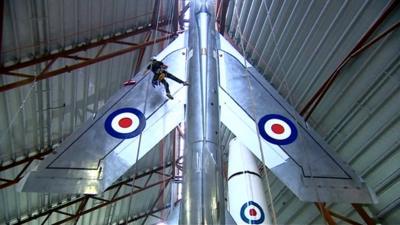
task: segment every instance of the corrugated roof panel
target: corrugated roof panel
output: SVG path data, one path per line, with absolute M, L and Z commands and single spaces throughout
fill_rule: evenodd
M 50 52 L 56 49 L 62 49 L 68 46 L 75 46 L 80 43 L 90 41 L 94 39 L 112 35 L 118 32 L 124 32 L 130 28 L 135 28 L 151 23 L 155 2 L 155 0 L 118 1 L 106 0 L 99 1 L 93 0 L 87 0 L 63 1 L 59 0 L 45 1 L 33 1 L 29 2 L 17 0 L 17 1 L 5 1 L 5 15 L 4 19 L 5 35 L 3 39 L 2 52 L 2 63 L 13 62 L 24 60 Z M 170 0 L 166 1 L 161 1 L 161 5 L 158 18 L 172 18 L 172 6 L 175 1 Z

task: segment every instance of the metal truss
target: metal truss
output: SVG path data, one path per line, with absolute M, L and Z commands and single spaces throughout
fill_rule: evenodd
M 179 1 L 175 0 L 175 4 L 174 13 L 172 19 L 166 18 L 158 18 L 158 14 L 161 2 L 160 0 L 155 0 L 154 7 L 151 23 L 144 26 L 140 26 L 135 30 L 127 32 L 123 34 L 115 35 L 109 38 L 105 38 L 96 42 L 92 42 L 81 44 L 74 48 L 56 53 L 47 55 L 24 62 L 22 62 L 9 66 L 0 66 L 0 74 L 10 76 L 21 78 L 20 80 L 0 86 L 0 93 L 9 90 L 31 83 L 45 79 L 68 72 L 109 59 L 124 54 L 137 50 L 140 50 L 138 63 L 141 63 L 144 53 L 144 49 L 148 46 L 167 40 L 174 37 L 179 33 L 178 28 L 179 19 L 184 11 L 179 16 Z M 42 64 L 43 62 L 45 66 L 37 75 L 33 74 L 28 74 L 19 72 L 20 69 Z M 144 42 L 139 44 L 123 41 L 125 39 L 142 33 L 147 33 L 147 36 Z M 63 58 L 76 60 L 74 63 L 50 70 L 56 61 Z M 106 54 L 102 54 L 105 47 L 111 44 L 119 44 L 124 46 L 125 48 L 115 50 Z M 93 48 L 97 48 L 97 52 L 94 57 L 84 57 L 79 54 Z M 151 32 L 156 30 L 167 34 L 154 40 L 149 40 Z M 172 24 L 173 31 L 169 32 L 162 29 L 164 26 Z
M 46 224 L 50 218 L 62 218 L 53 224 L 55 225 L 69 223 L 77 224 L 80 218 L 84 215 L 105 207 L 142 192 L 154 187 L 162 185 L 167 186 L 173 177 L 173 171 L 170 175 L 164 173 L 165 168 L 171 167 L 175 163 L 169 162 L 164 165 L 158 167 L 147 172 L 137 175 L 133 178 L 130 178 L 116 183 L 107 189 L 102 196 L 112 196 L 108 198 L 101 197 L 97 195 L 85 195 L 64 203 L 45 209 L 27 217 L 28 218 L 20 219 L 15 222 L 11 221 L 10 224 L 15 225 L 25 224 L 31 221 L 43 218 L 41 224 Z M 171 206 L 167 204 L 157 208 L 154 208 L 160 200 L 164 189 L 160 188 L 159 194 L 155 201 L 153 202 L 152 207 L 148 212 L 144 212 L 137 216 L 130 217 L 124 224 L 142 219 L 147 220 L 147 218 L 163 210 L 167 209 Z M 140 178 L 144 178 L 147 177 L 143 186 L 139 186 L 133 182 Z M 125 186 L 127 186 L 133 190 L 127 193 L 124 193 L 120 190 Z M 67 209 L 74 206 L 78 209 L 73 213 L 68 212 Z M 97 203 L 90 207 L 87 207 L 89 201 L 97 201 Z M 151 178 L 153 178 L 158 176 L 158 180 L 150 182 Z
M 44 150 L 37 152 L 36 153 L 25 158 L 20 159 L 4 165 L 0 165 L 0 173 L 5 171 L 19 166 L 23 166 L 18 173 L 14 178 L 5 178 L 1 176 L 0 177 L 0 189 L 6 188 L 19 182 L 23 177 L 24 172 L 25 172 L 32 163 L 36 160 L 42 160 L 45 156 L 53 151 L 53 149 L 44 149 Z
M 324 203 L 318 202 L 320 203 L 315 203 L 315 205 L 321 214 L 328 225 L 336 225 L 336 222 L 333 217 L 334 217 L 341 220 L 342 221 L 352 225 L 361 225 L 364 223 L 360 223 L 340 214 L 336 213 L 337 212 L 332 211 L 326 207 L 326 203 Z M 359 215 L 367 225 L 376 225 L 376 223 L 368 214 L 363 208 L 362 205 L 358 204 L 351 204 L 352 206 Z
M 106 39 L 104 39 L 94 43 L 89 43 L 75 48 L 33 59 L 29 61 L 15 64 L 15 65 L 3 67 L 0 68 L 0 74 L 5 75 L 18 77 L 24 79 L 0 86 L 0 92 L 2 92 L 34 82 L 49 78 L 90 65 L 121 55 L 137 50 L 142 49 L 148 46 L 167 40 L 176 35 L 177 34 L 169 34 L 151 41 L 147 41 L 139 44 L 123 41 L 122 40 L 133 36 L 151 31 L 155 29 L 155 25 L 148 24 L 148 26 L 140 27 L 133 31 Z M 38 75 L 21 73 L 18 70 L 40 64 L 45 62 L 45 66 Z M 74 59 L 76 62 L 62 67 L 50 70 L 50 69 L 56 61 L 63 58 Z M 108 44 L 119 44 L 125 47 L 124 48 L 113 51 L 103 55 L 103 51 Z M 97 52 L 94 57 L 83 57 L 78 54 L 97 47 Z M 162 27 L 171 23 L 167 20 L 160 20 L 158 26 L 158 27 Z
M 392 25 L 389 29 L 377 35 L 374 39 L 370 40 L 373 36 L 373 35 L 387 19 L 390 15 L 394 13 L 397 7 L 400 3 L 400 1 L 392 0 L 390 4 L 362 37 L 355 46 L 348 54 L 323 84 L 306 104 L 303 108 L 300 113 L 305 119 L 307 121 L 313 112 L 333 83 L 337 78 L 344 66 L 350 62 L 354 58 L 362 52 L 399 27 L 400 27 L 400 21 L 398 21 Z

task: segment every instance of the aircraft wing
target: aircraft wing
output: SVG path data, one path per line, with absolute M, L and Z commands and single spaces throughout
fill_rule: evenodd
M 30 172 L 22 184 L 22 191 L 37 192 L 51 192 L 95 194 L 103 191 L 122 175 L 150 150 L 165 136 L 180 123 L 184 120 L 184 106 L 187 96 L 187 88 L 173 81 L 169 82 L 171 91 L 174 96 L 174 100 L 167 100 L 162 85 L 154 89 L 151 84 L 153 75 L 150 71 L 147 75 L 142 72 L 135 76 L 137 83 L 131 86 L 126 86 L 113 95 L 96 115 L 70 136 L 55 150 L 55 154 L 49 156 L 40 164 L 36 170 Z M 168 71 L 181 79 L 186 81 L 186 59 L 185 34 L 182 34 L 156 57 L 168 66 Z
M 220 35 L 220 49 L 218 53 L 220 80 L 219 94 L 221 109 L 221 122 L 236 135 L 239 140 L 259 158 L 300 200 L 315 202 L 335 202 L 368 203 L 376 202 L 375 194 L 371 192 L 362 179 L 330 149 L 323 139 L 306 124 L 304 120 L 250 64 Z

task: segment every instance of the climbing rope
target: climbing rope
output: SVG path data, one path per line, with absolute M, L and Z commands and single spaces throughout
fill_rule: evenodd
M 239 34 L 240 38 L 239 37 L 240 41 L 239 41 L 241 48 L 244 61 L 244 64 L 247 77 L 248 85 L 250 92 L 251 100 L 252 98 L 251 104 L 252 112 L 254 120 L 255 127 L 257 128 L 257 133 L 259 133 L 257 123 L 255 120 L 256 116 L 255 111 L 256 113 L 256 105 L 254 99 L 253 87 L 250 80 L 250 72 L 248 71 L 246 55 L 244 47 L 243 41 L 240 37 L 244 37 L 240 27 L 240 24 L 237 25 L 237 30 Z M 265 161 L 265 157 L 263 151 L 260 135 L 257 135 L 260 152 L 263 165 L 265 172 L 265 180 L 269 198 L 271 203 L 271 210 L 272 214 L 273 224 L 277 225 L 277 221 L 272 195 L 269 178 L 268 176 L 268 172 Z M 239 21 L 239 16 L 237 11 L 237 7 L 234 7 L 234 17 L 235 15 L 237 21 Z
M 0 143 L 6 143 L 6 141 L 4 139 L 8 133 L 10 137 L 11 137 L 13 136 L 11 131 L 15 124 L 17 119 L 20 114 L 24 109 L 24 107 L 29 97 L 31 97 L 32 92 L 37 86 L 37 76 L 34 76 L 34 79 L 31 86 L 30 86 L 27 94 L 26 94 L 18 108 L 18 110 L 14 115 L 6 130 L 3 131 L 3 135 L 0 138 Z M 6 100 L 6 94 L 4 94 L 4 100 Z M 14 141 L 10 138 L 10 142 Z M 3 156 L 5 155 L 1 155 L 1 158 L 5 157 Z M 19 151 L 19 153 L 24 153 L 21 151 Z M 17 154 L 17 152 L 14 152 L 14 154 Z M 41 95 L 41 90 L 40 93 Z
M 135 184 L 136 181 L 135 176 L 137 173 L 137 163 L 139 159 L 140 151 L 142 140 L 142 133 L 139 137 L 139 142 L 137 150 L 136 159 L 134 166 L 133 173 L 131 177 L 132 181 L 131 191 L 130 194 L 131 194 L 128 201 L 129 202 L 128 207 L 127 213 L 125 222 L 126 220 L 127 222 L 129 218 L 133 200 Z M 156 43 L 158 29 L 161 9 L 161 0 L 158 8 L 157 15 L 156 25 L 154 34 L 152 51 L 152 55 L 154 55 L 154 47 Z M 147 82 L 146 86 L 145 99 L 144 105 L 143 114 L 146 115 L 146 111 L 150 86 L 150 82 Z M 172 18 L 168 18 L 169 21 Z M 165 186 L 164 181 L 163 184 Z

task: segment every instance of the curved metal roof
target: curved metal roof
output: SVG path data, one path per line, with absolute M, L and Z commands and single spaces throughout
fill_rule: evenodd
M 230 0 L 225 27 L 227 34 L 241 49 L 242 44 L 248 59 L 278 90 L 284 97 L 300 111 L 328 78 L 391 2 L 382 0 L 300 1 Z M 367 207 L 369 213 L 378 221 L 384 224 L 397 224 L 400 220 L 400 188 L 399 143 L 400 81 L 399 72 L 400 34 L 398 29 L 393 31 L 363 51 L 343 67 L 339 75 L 315 109 L 308 121 L 342 157 L 347 162 L 359 173 L 378 195 L 379 203 Z M 143 66 L 146 62 L 137 63 L 141 57 L 146 60 L 168 44 L 161 43 L 146 47 L 143 58 L 137 50 L 46 79 L 0 93 L 0 168 L 6 168 L 8 164 L 53 147 L 93 114 L 133 73 Z M 1 65 L 8 66 L 28 61 L 89 44 L 98 43 L 149 26 L 154 18 L 154 10 L 157 0 L 115 1 L 108 0 L 42 1 L 10 1 L 5 1 L 1 55 Z M 155 223 L 167 215 L 161 208 L 169 208 L 167 194 L 154 204 L 159 192 L 167 183 L 159 173 L 169 173 L 169 164 L 173 157 L 169 150 L 162 156 L 153 151 L 146 159 L 145 165 L 137 169 L 138 186 L 144 187 L 146 182 L 158 184 L 137 195 L 128 195 L 135 191 L 125 177 L 120 179 L 122 183 L 104 194 L 92 197 L 69 195 L 26 193 L 17 193 L 15 185 L 0 190 L 0 224 L 15 224 L 39 215 L 46 215 L 26 224 L 41 224 L 51 210 L 60 208 L 59 212 L 54 211 L 44 224 L 51 224 L 69 217 L 80 209 L 84 214 L 77 220 L 77 224 L 121 224 L 127 219 L 141 224 L 145 219 L 147 224 Z M 313 204 L 300 202 L 277 178 L 268 173 L 278 222 L 282 224 L 324 224 L 322 217 Z M 145 32 L 110 43 L 78 52 L 74 58 L 60 58 L 52 64 L 50 70 L 64 67 L 69 64 L 83 61 L 98 54 L 113 53 L 126 47 L 126 43 L 135 44 L 153 40 L 172 30 L 172 26 L 168 25 L 150 35 Z M 367 41 L 371 41 L 400 20 L 399 5 L 383 22 Z M 162 0 L 158 18 L 172 19 L 175 0 Z M 358 216 L 350 205 L 340 204 L 328 204 L 332 210 L 360 221 Z M 22 74 L 41 74 L 49 60 L 16 71 Z M 10 179 L 17 176 L 25 164 L 0 172 L 0 177 Z M 1 74 L 0 79 L 1 86 L 23 78 Z M 222 127 L 221 147 L 232 137 L 231 133 Z M 172 133 L 162 146 L 155 148 L 172 149 Z M 105 207 L 86 212 L 89 208 L 108 203 Z M 155 215 L 147 217 L 151 208 Z M 170 193 L 168 184 L 166 193 Z

